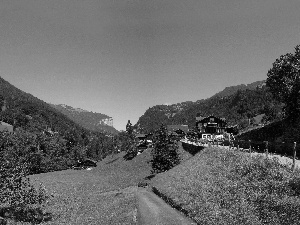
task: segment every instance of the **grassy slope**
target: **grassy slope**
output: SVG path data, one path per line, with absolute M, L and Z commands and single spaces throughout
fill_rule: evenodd
M 151 184 L 155 187 L 164 195 L 171 199 L 184 210 L 188 212 L 189 216 L 195 220 L 200 224 L 300 224 L 300 200 L 299 196 L 300 184 L 299 171 L 293 176 L 288 169 L 273 160 L 267 160 L 263 157 L 254 157 L 250 158 L 249 155 L 238 152 L 229 151 L 224 149 L 215 149 L 211 148 L 203 151 L 169 171 L 159 174 L 153 179 Z
M 136 207 L 136 203 L 134 193 L 134 189 L 139 182 L 145 181 L 145 178 L 151 174 L 151 165 L 148 163 L 151 158 L 151 149 L 147 149 L 143 153 L 128 161 L 123 159 L 124 153 L 113 155 L 107 157 L 97 164 L 97 167 L 90 171 L 84 170 L 66 170 L 34 175 L 30 176 L 31 181 L 38 183 L 42 183 L 45 187 L 48 193 L 53 196 L 45 208 L 45 212 L 53 214 L 53 220 L 43 224 L 134 224 L 133 219 L 133 214 Z M 180 157 L 182 161 L 186 160 L 192 156 L 180 147 L 179 150 Z
M 135 208 L 134 186 L 145 177 L 150 175 L 150 167 L 147 162 L 150 156 L 150 150 L 146 150 L 143 154 L 139 155 L 131 161 L 125 161 L 123 158 L 124 152 L 116 155 L 109 156 L 99 163 L 97 167 L 90 171 L 84 170 L 70 170 L 54 172 L 36 175 L 31 176 L 31 180 L 37 183 L 42 182 L 48 192 L 54 196 L 45 209 L 46 212 L 52 213 L 54 219 L 46 224 L 134 224 L 133 219 L 133 215 Z

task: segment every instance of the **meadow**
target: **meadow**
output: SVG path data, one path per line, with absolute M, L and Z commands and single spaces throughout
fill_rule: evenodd
M 150 156 L 150 151 L 146 151 L 129 162 L 123 159 L 124 153 L 109 156 L 100 162 L 96 167 L 91 170 L 66 170 L 34 175 L 30 176 L 30 180 L 35 184 L 42 183 L 50 197 L 50 199 L 44 207 L 44 211 L 48 213 L 52 216 L 51 220 L 42 224 L 129 224 L 135 224 L 136 205 L 135 194 L 137 184 L 150 174 L 150 167 L 147 162 Z
M 46 194 L 50 197 L 42 207 L 43 213 L 47 215 L 47 221 L 43 221 L 41 224 L 131 224 L 136 224 L 136 216 L 137 210 L 136 195 L 137 187 L 141 184 L 146 184 L 150 182 L 151 166 L 149 162 L 151 159 L 151 149 L 147 149 L 143 153 L 138 155 L 131 160 L 124 160 L 125 152 L 110 155 L 98 163 L 96 167 L 91 170 L 75 170 L 71 169 L 59 171 L 37 174 L 29 176 L 31 182 L 38 187 L 41 183 L 45 190 Z M 192 156 L 181 148 L 178 151 L 182 162 Z M 31 224 L 23 220 L 15 222 L 8 219 L 9 224 Z
M 146 150 L 131 160 L 124 160 L 124 153 L 110 155 L 100 162 L 91 170 L 66 170 L 34 175 L 30 175 L 30 180 L 35 184 L 42 183 L 50 198 L 43 208 L 44 212 L 50 215 L 51 219 L 41 224 L 136 224 L 137 205 L 136 198 L 137 187 L 143 184 L 147 185 L 176 208 L 180 210 L 199 224 L 249 224 L 253 225 L 264 224 L 300 224 L 300 173 L 299 168 L 293 173 L 290 167 L 281 164 L 277 158 L 267 158 L 262 156 L 221 148 L 206 148 L 194 155 L 187 152 L 179 145 L 180 164 L 167 172 L 160 173 L 155 176 L 151 175 L 151 149 Z M 30 224 L 25 222 L 19 222 L 16 224 Z
M 192 158 L 182 163 L 176 167 L 166 172 L 159 174 L 151 180 L 151 184 L 156 192 L 190 217 L 199 224 L 296 224 L 300 224 L 300 180 L 299 169 L 292 173 L 290 167 L 280 164 L 276 158 L 269 159 L 264 156 L 255 156 L 232 150 L 217 148 L 206 148 Z

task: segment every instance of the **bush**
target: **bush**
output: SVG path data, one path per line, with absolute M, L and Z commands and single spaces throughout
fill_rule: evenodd
M 28 170 L 25 165 L 20 164 L 16 161 L 13 160 L 9 161 L 7 159 L 1 160 L 0 173 L 0 213 L 0 217 L 4 217 L 11 218 L 19 220 L 26 220 L 31 221 L 37 219 L 37 215 L 42 221 L 43 217 L 40 209 L 49 197 L 44 189 L 41 185 L 36 189 L 29 181 L 28 174 Z M 36 214 L 32 214 L 32 218 L 28 218 L 28 212 L 40 212 Z
M 45 190 L 42 186 L 35 188 L 29 181 L 28 175 L 34 171 L 41 169 L 38 165 L 40 160 L 37 156 L 35 159 L 35 153 L 32 153 L 34 145 L 33 139 L 29 136 L 25 134 L 11 134 L 4 132 L 0 132 L 0 142 L 1 146 L 0 155 L 0 214 L 5 211 L 8 217 L 14 217 L 19 214 L 20 210 L 24 212 L 34 208 L 42 206 L 48 197 Z

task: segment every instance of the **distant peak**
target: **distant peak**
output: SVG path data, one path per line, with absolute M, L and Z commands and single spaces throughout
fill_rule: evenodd
M 244 84 L 237 85 L 224 88 L 223 90 L 219 92 L 212 96 L 213 97 L 226 97 L 231 95 L 235 93 L 240 90 L 245 90 L 247 89 L 252 90 L 258 87 L 259 88 L 263 87 L 265 84 L 265 80 L 261 80 L 263 81 L 257 81 L 246 85 Z
M 68 106 L 64 104 L 59 104 L 59 106 L 66 108 Z
M 79 112 L 87 112 L 89 111 L 79 108 L 74 108 L 71 106 L 69 106 L 65 104 L 58 104 L 58 106 L 62 107 L 68 110 Z

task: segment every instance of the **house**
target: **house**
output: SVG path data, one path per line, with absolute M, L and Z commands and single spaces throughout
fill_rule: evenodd
M 226 129 L 226 133 L 233 134 L 233 135 L 237 135 L 239 131 L 238 130 L 238 125 L 233 125 L 235 126 L 228 126 Z
M 11 133 L 13 132 L 13 126 L 9 124 L 2 121 L 0 121 L 0 131 L 2 132 L 3 131 L 7 131 Z
M 86 159 L 82 161 L 78 160 L 77 164 L 74 166 L 72 167 L 75 169 L 79 169 L 91 167 L 96 167 L 97 165 L 97 161 L 87 158 L 88 159 Z
M 202 136 L 202 138 L 211 138 L 212 136 L 221 135 L 226 132 L 226 129 L 227 123 L 225 119 L 226 118 L 219 118 L 215 116 L 211 115 L 207 117 L 197 116 L 196 119 L 196 127 L 198 131 Z
M 188 126 L 189 125 L 167 125 L 167 131 L 171 133 L 174 132 L 178 131 L 179 130 L 183 131 L 183 132 L 187 133 L 189 129 Z
M 142 141 L 146 140 L 147 136 L 146 134 L 136 134 L 136 137 L 138 141 Z

